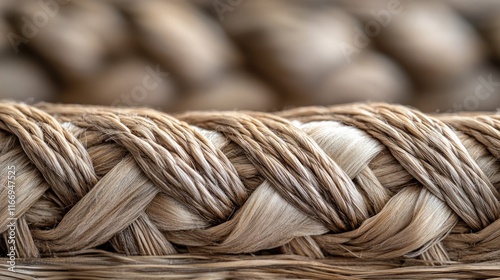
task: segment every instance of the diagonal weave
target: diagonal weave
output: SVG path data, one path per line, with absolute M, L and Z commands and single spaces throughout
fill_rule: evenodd
M 381 278 L 463 277 L 486 278 L 500 275 L 500 116 L 486 113 L 429 116 L 404 106 L 383 104 L 352 104 L 343 106 L 302 108 L 272 114 L 253 112 L 192 112 L 174 116 L 149 109 L 125 109 L 46 104 L 30 105 L 0 102 L 0 167 L 2 185 L 7 186 L 7 167 L 15 166 L 17 272 L 8 272 L 5 257 L 0 264 L 0 276 L 27 279 L 34 277 L 58 279 L 73 278 L 190 278 L 253 278 L 286 277 L 324 278 L 338 277 Z M 5 187 L 0 190 L 1 205 L 0 252 L 3 257 L 8 253 L 8 232 L 7 191 Z
M 369 100 L 408 104 L 427 112 L 496 110 L 500 103 L 498 91 L 500 76 L 500 1 L 427 0 L 421 1 L 399 0 L 273 0 L 152 0 L 144 1 L 122 0 L 37 0 L 29 1 L 1 0 L 0 8 L 0 98 L 27 102 L 42 101 L 130 106 L 152 106 L 173 112 L 214 109 L 223 110 L 241 109 L 267 111 L 291 106 L 328 105 Z M 147 90 L 137 91 L 145 82 Z

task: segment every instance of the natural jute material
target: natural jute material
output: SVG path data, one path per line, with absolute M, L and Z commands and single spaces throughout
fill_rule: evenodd
M 2 186 L 0 192 L 1 250 L 0 277 L 27 279 L 31 277 L 58 279 L 79 278 L 216 278 L 350 278 L 477 278 L 500 277 L 500 116 L 492 113 L 472 113 L 457 115 L 426 115 L 407 107 L 384 104 L 352 104 L 343 106 L 302 108 L 272 114 L 253 112 L 194 112 L 173 116 L 149 109 L 125 109 L 45 104 L 31 105 L 0 102 L 0 167 Z M 15 183 L 15 230 L 10 227 L 8 187 Z M 9 270 L 10 236 L 15 235 L 15 272 Z M 15 168 L 14 178 L 7 172 Z

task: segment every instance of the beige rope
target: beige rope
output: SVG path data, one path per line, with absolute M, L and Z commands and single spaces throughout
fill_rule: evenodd
M 16 255 L 16 272 L 9 271 L 6 258 L 0 264 L 0 276 L 24 278 L 30 276 L 59 278 L 76 277 L 108 277 L 131 278 L 167 274 L 171 277 L 245 278 L 290 277 L 322 278 L 339 277 L 382 278 L 388 275 L 401 278 L 442 277 L 500 277 L 500 116 L 486 113 L 429 116 L 404 106 L 381 104 L 355 104 L 333 107 L 308 107 L 276 113 L 240 112 L 193 112 L 172 116 L 149 109 L 125 109 L 46 104 L 30 105 L 0 102 L 0 170 L 3 187 L 15 181 Z M 4 258 L 9 252 L 8 187 L 0 190 L 1 205 L 0 252 Z M 15 179 L 9 179 L 6 171 L 15 166 Z
M 0 4 L 0 98 L 27 102 L 44 101 L 100 105 L 151 106 L 172 112 L 187 110 L 223 110 L 242 109 L 266 111 L 293 106 L 324 105 L 364 101 L 388 101 L 412 105 L 426 112 L 497 110 L 500 103 L 498 84 L 500 80 L 500 2 L 489 0 L 475 1 L 451 0 L 437 1 L 377 0 L 367 1 L 337 0 L 333 1 L 239 0 L 168 0 L 131 1 L 117 0 L 28 1 L 2 0 Z

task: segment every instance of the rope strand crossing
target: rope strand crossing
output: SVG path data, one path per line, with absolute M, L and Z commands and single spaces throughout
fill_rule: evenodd
M 0 103 L 0 171 L 5 172 L 9 166 L 16 166 L 16 223 L 17 257 L 25 259 L 49 259 L 55 255 L 73 253 L 73 258 L 98 250 L 131 256 L 173 256 L 191 253 L 222 258 L 239 258 L 226 255 L 251 253 L 260 256 L 263 251 L 285 262 L 279 254 L 295 255 L 299 258 L 318 259 L 310 265 L 322 273 L 328 264 L 318 262 L 342 258 L 347 262 L 378 264 L 387 269 L 402 260 L 405 266 L 458 263 L 475 265 L 500 261 L 500 116 L 486 113 L 455 115 L 427 115 L 404 106 L 383 104 L 354 104 L 332 107 L 309 107 L 274 113 L 240 112 L 191 112 L 173 116 L 149 109 L 125 109 L 71 105 Z M 1 254 L 7 255 L 9 214 L 5 206 L 0 211 Z M 0 199 L 7 202 L 7 188 L 1 188 Z M 2 174 L 2 185 L 6 185 L 7 176 Z

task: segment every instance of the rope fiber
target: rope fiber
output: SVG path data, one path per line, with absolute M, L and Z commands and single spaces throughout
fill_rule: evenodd
M 0 105 L 0 163 L 1 181 L 0 276 L 19 279 L 108 278 L 265 278 L 293 277 L 304 278 L 423 278 L 477 278 L 500 277 L 500 114 L 476 113 L 428 115 L 407 107 L 381 103 L 344 105 L 332 107 L 307 107 L 272 113 L 241 111 L 191 112 L 175 115 L 144 108 L 133 109 L 40 103 L 33 106 L 4 101 Z M 15 186 L 15 237 L 16 273 L 8 270 L 12 218 L 7 205 L 10 185 Z M 7 172 L 15 168 L 15 179 Z

